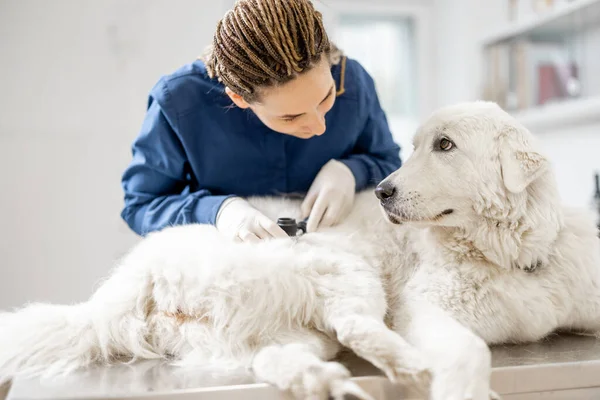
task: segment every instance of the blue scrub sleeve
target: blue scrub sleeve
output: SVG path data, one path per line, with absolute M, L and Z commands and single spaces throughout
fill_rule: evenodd
M 141 131 L 132 146 L 133 159 L 122 175 L 125 205 L 120 215 L 133 231 L 140 235 L 159 230 L 167 226 L 197 223 L 214 224 L 219 209 L 222 203 L 228 196 L 216 196 L 202 189 L 190 193 L 189 171 L 186 171 L 187 161 L 185 153 L 177 136 L 163 113 L 159 104 L 151 98 Z
M 349 167 L 355 176 L 357 192 L 371 186 L 375 186 L 393 172 L 401 167 L 400 148 L 394 140 L 385 114 L 380 105 L 373 79 L 362 69 L 366 94 L 366 100 L 363 104 L 368 110 L 366 123 L 356 143 L 351 155 L 344 159 L 339 160 Z

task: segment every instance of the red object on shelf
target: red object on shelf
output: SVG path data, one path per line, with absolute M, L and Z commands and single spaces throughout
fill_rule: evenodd
M 543 105 L 548 101 L 560 97 L 560 92 L 558 86 L 558 78 L 556 69 L 554 65 L 550 64 L 547 64 L 538 66 L 538 105 Z

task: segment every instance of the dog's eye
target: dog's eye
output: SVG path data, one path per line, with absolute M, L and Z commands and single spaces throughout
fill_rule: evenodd
M 453 142 L 445 138 L 442 138 L 439 142 L 439 149 L 443 151 L 447 151 L 451 150 L 454 146 Z

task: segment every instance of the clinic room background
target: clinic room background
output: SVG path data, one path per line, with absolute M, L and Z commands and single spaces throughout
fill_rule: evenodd
M 0 209 L 3 217 L 0 223 L 0 310 L 32 301 L 71 302 L 85 300 L 111 267 L 139 239 L 122 220 L 123 193 L 120 184 L 121 175 L 130 159 L 130 144 L 141 128 L 148 92 L 158 77 L 197 57 L 210 42 L 217 21 L 233 4 L 234 0 L 97 0 L 0 0 Z M 436 107 L 462 100 L 491 99 L 516 115 L 537 135 L 554 165 L 564 203 L 576 206 L 596 207 L 594 174 L 600 170 L 600 0 L 318 0 L 314 3 L 323 13 L 326 26 L 335 43 L 351 57 L 359 60 L 374 77 L 379 95 L 404 161 L 411 153 L 411 138 L 417 125 Z

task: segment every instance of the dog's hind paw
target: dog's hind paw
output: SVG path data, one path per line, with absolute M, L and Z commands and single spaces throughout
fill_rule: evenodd
M 343 400 L 347 394 L 359 400 L 374 400 L 371 396 L 362 389 L 355 383 L 350 380 L 351 376 L 350 372 L 342 365 L 336 362 L 326 362 L 314 365 L 304 370 L 296 376 L 290 388 L 293 395 L 296 399 L 326 400 L 330 398 L 337 400 Z
M 387 373 L 389 379 L 393 382 L 408 385 L 415 385 L 419 387 L 426 388 L 431 384 L 432 378 L 432 372 L 428 369 L 413 369 L 405 367 L 395 369 L 393 374 L 391 377 Z
M 415 384 L 419 386 L 429 386 L 432 378 L 431 372 L 429 366 L 418 352 L 410 349 L 405 349 L 399 357 L 390 357 L 386 360 L 380 366 L 383 371 L 390 380 L 395 383 L 410 384 Z

